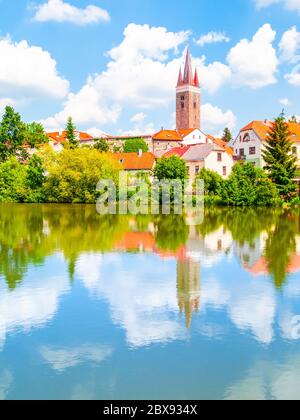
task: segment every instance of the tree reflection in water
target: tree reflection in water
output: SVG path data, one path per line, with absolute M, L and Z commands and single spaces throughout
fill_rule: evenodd
M 130 216 L 101 216 L 97 214 L 94 206 L 26 205 L 13 204 L 0 206 L 0 274 L 6 281 L 11 290 L 17 287 L 26 273 L 29 265 L 40 265 L 49 256 L 60 251 L 68 263 L 70 278 L 74 276 L 76 262 L 82 253 L 91 252 L 105 253 L 120 249 L 120 243 L 123 251 L 132 252 L 134 247 L 136 252 L 154 252 L 162 257 L 172 257 L 178 259 L 177 278 L 179 308 L 186 313 L 188 326 L 190 324 L 191 312 L 199 308 L 200 272 L 199 253 L 205 257 L 227 253 L 232 250 L 244 268 L 254 275 L 270 275 L 276 288 L 283 288 L 289 274 L 300 269 L 300 257 L 299 240 L 300 232 L 299 213 L 290 211 L 263 209 L 206 208 L 203 224 L 194 229 L 187 226 L 183 216 L 139 216 L 135 218 Z M 126 240 L 126 235 L 134 233 L 134 245 Z

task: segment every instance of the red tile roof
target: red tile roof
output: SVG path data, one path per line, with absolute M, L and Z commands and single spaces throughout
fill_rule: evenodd
M 255 120 L 250 123 L 241 129 L 241 132 L 252 130 L 257 134 L 262 141 L 266 141 L 268 134 L 274 123 L 275 122 L 269 121 L 263 121 Z M 300 124 L 296 123 L 288 123 L 288 128 L 291 135 L 291 140 L 294 142 L 300 142 Z
M 170 157 L 176 155 L 180 157 L 181 157 L 189 150 L 190 146 L 185 146 L 187 147 L 180 147 L 174 148 L 170 150 L 166 153 L 165 152 L 164 157 Z
M 175 130 L 161 130 L 161 131 L 155 134 L 154 133 L 153 140 L 166 141 L 174 141 L 181 142 L 183 139 L 181 135 Z
M 143 153 L 141 156 L 137 153 L 116 153 L 112 154 L 112 157 L 121 164 L 124 170 L 152 170 L 154 166 L 155 162 L 155 157 L 152 153 L 146 152 L 148 153 Z
M 60 132 L 56 131 L 58 132 L 53 132 L 47 133 L 48 138 L 53 141 L 56 143 L 61 143 L 66 141 L 67 133 L 66 131 Z M 76 132 L 79 136 L 79 140 L 80 142 L 89 141 L 93 140 L 93 136 L 90 135 L 90 134 L 83 132 Z

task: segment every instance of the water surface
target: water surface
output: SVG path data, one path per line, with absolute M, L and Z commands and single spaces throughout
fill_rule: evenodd
M 264 210 L 207 209 L 202 226 L 188 228 L 183 217 L 175 216 L 138 217 L 97 215 L 94 206 L 20 205 L 0 205 L 0 399 L 286 399 L 300 399 L 300 328 L 296 329 L 300 310 L 300 218 L 298 213 Z

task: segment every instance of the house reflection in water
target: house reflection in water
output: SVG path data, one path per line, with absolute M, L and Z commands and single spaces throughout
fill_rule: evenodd
M 141 253 L 146 252 L 150 252 L 156 254 L 163 259 L 177 259 L 177 265 L 176 272 L 177 274 L 177 296 L 179 309 L 185 316 L 187 328 L 190 330 L 193 316 L 193 313 L 198 313 L 200 305 L 200 262 L 189 255 L 188 243 L 180 246 L 177 250 L 163 249 L 157 245 L 155 238 L 155 233 L 152 224 L 149 224 L 147 231 L 142 231 L 134 230 L 136 226 L 130 226 L 133 230 L 124 234 L 124 238 L 117 244 L 115 248 L 120 251 L 131 252 L 137 252 Z

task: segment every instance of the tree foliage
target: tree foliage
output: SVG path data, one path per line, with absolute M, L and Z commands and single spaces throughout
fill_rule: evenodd
M 95 139 L 94 148 L 99 151 L 103 153 L 108 153 L 110 149 L 109 146 L 108 141 L 104 139 Z
M 128 139 L 125 141 L 124 148 L 124 152 L 127 153 L 138 153 L 140 150 L 145 153 L 146 152 L 148 152 L 148 146 L 144 139 L 140 138 L 131 138 L 133 139 Z
M 223 178 L 217 173 L 213 171 L 209 170 L 205 168 L 202 168 L 196 178 L 196 179 L 200 179 L 204 181 L 204 190 L 206 195 L 219 195 L 223 186 L 224 182 Z
M 228 180 L 224 182 L 223 187 L 221 190 L 221 197 L 224 204 L 234 206 L 270 206 L 276 204 L 279 199 L 278 193 L 276 188 L 268 178 L 264 171 L 254 166 L 250 163 L 245 164 L 238 164 L 234 166 L 232 173 Z
M 290 199 L 294 194 L 296 187 L 293 180 L 296 176 L 297 170 L 296 162 L 298 157 L 293 154 L 293 148 L 287 123 L 283 114 L 281 114 L 276 120 L 267 137 L 265 150 L 263 152 L 263 158 L 266 164 L 265 169 L 268 173 L 271 179 L 276 186 L 281 196 L 285 199 Z
M 35 148 L 40 145 L 45 144 L 49 142 L 49 139 L 46 134 L 44 128 L 42 124 L 35 122 L 34 122 L 26 124 L 25 142 L 32 148 Z
M 118 179 L 118 168 L 114 160 L 110 157 L 94 149 L 79 148 L 77 149 L 64 149 L 61 153 L 57 154 L 47 155 L 47 158 L 44 162 L 45 168 L 47 172 L 47 177 L 44 184 L 44 191 L 48 202 L 73 203 L 95 203 L 98 196 L 96 189 L 97 183 L 102 179 L 112 179 L 117 185 Z
M 233 137 L 231 132 L 229 128 L 225 128 L 223 133 L 222 140 L 228 143 L 233 140 Z
M 0 161 L 4 162 L 12 156 L 15 156 L 18 152 L 22 151 L 26 136 L 26 125 L 22 120 L 20 114 L 15 111 L 13 107 L 7 106 L 6 108 L 0 124 Z
M 76 136 L 76 127 L 73 122 L 72 117 L 69 117 L 67 122 L 66 129 L 66 139 L 68 143 L 68 147 L 72 149 L 78 148 L 79 146 L 79 142 Z
M 183 181 L 188 178 L 188 169 L 185 161 L 177 156 L 173 156 L 168 158 L 164 157 L 158 160 L 155 168 L 154 173 L 155 177 L 159 180 L 175 180 L 177 179 Z

